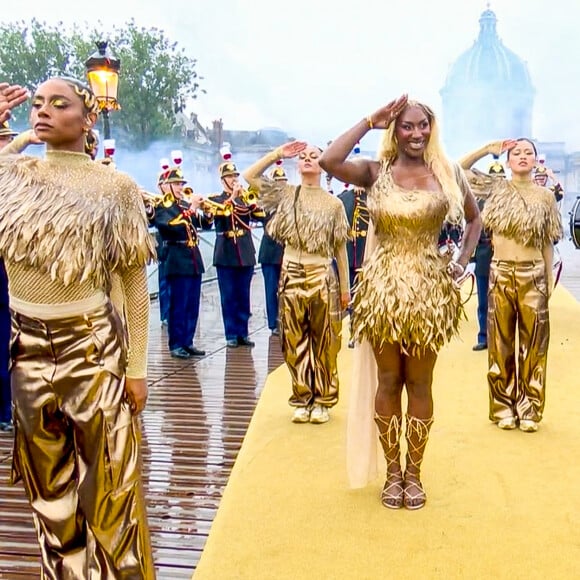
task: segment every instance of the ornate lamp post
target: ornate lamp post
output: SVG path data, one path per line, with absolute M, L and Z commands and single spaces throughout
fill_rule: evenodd
M 119 71 L 120 71 L 120 59 L 114 56 L 108 47 L 108 41 L 98 41 L 96 43 L 98 50 L 89 57 L 85 63 L 88 81 L 95 95 L 99 105 L 99 109 L 103 116 L 104 140 L 105 157 L 110 157 L 114 152 L 115 147 L 110 132 L 109 112 L 115 110 L 119 110 L 120 106 L 117 100 Z

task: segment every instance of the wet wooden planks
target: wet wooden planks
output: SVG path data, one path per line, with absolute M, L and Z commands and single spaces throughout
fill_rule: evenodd
M 265 321 L 262 278 L 256 275 L 252 287 L 253 313 L 250 326 L 255 348 L 226 349 L 216 284 L 204 284 L 199 329 L 196 345 L 206 350 L 206 357 L 187 361 L 173 359 L 168 355 L 166 330 L 160 325 L 156 301 L 152 305 L 151 334 L 149 353 L 149 370 L 150 394 L 147 408 L 142 417 L 144 479 L 155 562 L 159 580 L 177 580 L 191 578 L 202 551 L 226 484 L 268 372 L 283 363 L 278 338 L 271 337 Z M 39 578 L 38 551 L 30 510 L 21 485 L 8 486 L 12 435 L 0 432 L 0 578 L 11 580 Z

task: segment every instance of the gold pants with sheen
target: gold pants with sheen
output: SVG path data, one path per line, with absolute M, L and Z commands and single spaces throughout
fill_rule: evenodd
M 341 344 L 342 322 L 338 282 L 336 273 L 331 263 L 311 264 L 302 264 L 290 261 L 283 261 L 279 290 L 279 319 L 283 354 L 292 378 L 292 395 L 289 400 L 289 405 L 297 407 L 305 407 L 316 403 L 326 407 L 331 407 L 338 402 L 339 385 L 337 367 L 337 357 Z
M 155 578 L 140 475 L 139 428 L 124 395 L 124 373 L 127 353 L 124 328 L 114 309 L 108 304 L 82 316 L 53 320 L 38 320 L 12 312 L 12 369 L 11 373 L 15 426 L 15 435 L 12 479 L 15 483 L 21 477 L 32 508 L 42 556 L 42 579 L 53 580 L 147 580 Z
M 547 281 L 544 262 L 539 260 L 526 262 L 495 261 L 491 263 L 488 308 L 488 380 L 490 405 L 489 418 L 494 422 L 511 417 L 539 422 L 542 418 L 545 401 L 546 368 L 549 339 L 549 322 Z M 518 358 L 516 363 L 516 334 L 519 346 Z

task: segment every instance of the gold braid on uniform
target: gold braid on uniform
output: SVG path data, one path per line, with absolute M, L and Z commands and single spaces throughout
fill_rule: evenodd
M 336 249 L 348 240 L 350 230 L 342 202 L 320 187 L 302 186 L 296 199 L 296 186 L 284 184 L 262 177 L 260 187 L 260 203 L 266 212 L 275 211 L 267 226 L 268 233 L 277 241 L 308 253 L 321 255 L 330 258 L 334 257 Z
M 145 265 L 155 256 L 153 241 L 149 233 L 142 200 L 137 185 L 129 176 L 92 161 L 89 156 L 81 153 L 48 151 L 44 160 L 26 156 L 4 156 L 0 158 L 0 253 L 5 260 L 10 282 L 10 295 L 25 302 L 48 305 L 75 302 L 94 296 L 97 291 L 110 291 L 112 271 L 121 277 L 127 302 L 127 326 L 130 350 L 127 377 L 142 377 L 146 375 L 149 299 L 147 293 Z
M 515 241 L 523 246 L 532 247 L 542 250 L 545 246 L 562 238 L 562 226 L 560 214 L 553 194 L 549 189 L 541 187 L 531 182 L 517 185 L 510 181 L 505 180 L 498 183 L 487 200 L 482 213 L 482 219 L 485 228 L 493 233 Z

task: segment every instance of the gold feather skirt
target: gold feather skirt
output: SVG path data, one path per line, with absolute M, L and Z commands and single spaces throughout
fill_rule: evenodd
M 368 206 L 376 237 L 376 246 L 365 259 L 354 294 L 353 321 L 353 339 L 367 339 L 376 349 L 388 344 L 399 344 L 404 352 L 412 356 L 418 356 L 427 351 L 436 352 L 457 333 L 459 322 L 463 314 L 460 293 L 446 269 L 449 262 L 439 254 L 437 242 L 448 208 L 447 198 L 442 192 L 405 190 L 395 185 L 388 170 L 384 167 L 368 196 Z

